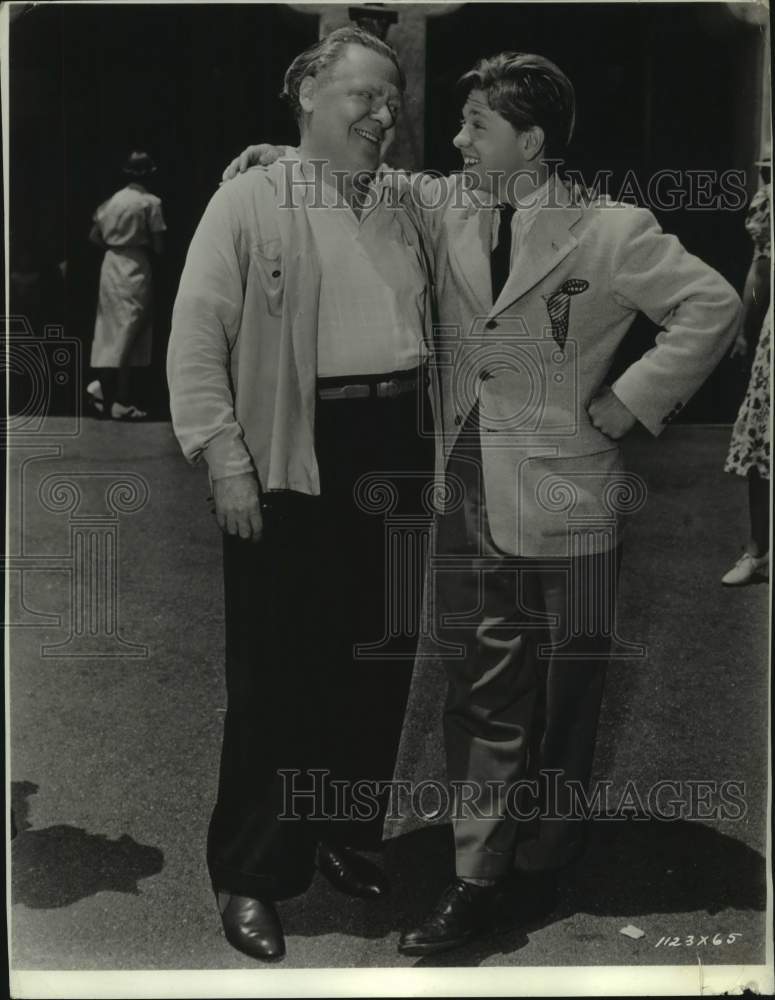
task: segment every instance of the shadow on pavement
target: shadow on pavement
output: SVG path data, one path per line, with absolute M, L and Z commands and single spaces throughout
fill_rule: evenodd
M 140 844 L 127 834 L 113 840 L 103 835 L 89 833 L 81 828 L 65 825 L 52 826 L 39 830 L 30 829 L 28 824 L 21 823 L 17 812 L 18 834 L 12 845 L 12 902 L 39 909 L 63 907 L 101 891 L 139 893 L 138 880 L 160 873 L 164 860 L 163 852 L 156 847 Z
M 471 966 L 499 953 L 513 954 L 528 943 L 527 933 L 577 914 L 630 918 L 657 913 L 687 913 L 704 911 L 711 915 L 727 909 L 764 911 L 766 903 L 765 858 L 742 842 L 699 823 L 684 821 L 662 822 L 644 817 L 592 824 L 588 851 L 580 865 L 559 875 L 560 902 L 553 912 L 539 921 L 471 943 L 468 947 L 417 961 L 418 966 Z M 283 903 L 283 917 L 292 933 L 307 936 L 338 934 L 374 939 L 393 934 L 422 920 L 452 876 L 454 863 L 451 828 L 447 825 L 430 827 L 387 842 L 381 860 L 391 880 L 392 892 L 384 901 L 366 902 L 335 894 L 319 875 L 306 895 Z
M 764 911 L 766 904 L 766 862 L 763 856 L 740 841 L 701 823 L 679 820 L 669 822 L 642 817 L 618 822 L 599 822 L 594 825 L 587 856 L 567 886 L 568 894 L 563 916 L 578 912 L 602 916 L 625 916 L 656 913 L 706 912 L 713 915 L 725 909 Z

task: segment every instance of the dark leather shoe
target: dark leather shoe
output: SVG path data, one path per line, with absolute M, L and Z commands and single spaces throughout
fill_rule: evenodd
M 285 953 L 285 945 L 282 927 L 274 905 L 270 902 L 263 902 L 253 898 L 232 894 L 219 894 L 219 904 L 222 895 L 227 899 L 221 911 L 221 916 L 226 938 L 233 947 L 251 957 L 263 960 L 273 960 L 281 958 Z
M 316 856 L 316 867 L 336 889 L 349 895 L 364 898 L 375 898 L 385 895 L 389 890 L 389 883 L 383 871 L 369 861 L 356 853 L 350 848 L 321 842 L 318 846 Z
M 457 878 L 443 893 L 429 917 L 418 927 L 403 933 L 400 938 L 398 948 L 399 952 L 410 955 L 426 955 L 453 949 L 462 946 L 490 927 L 496 900 L 500 890 L 500 885 L 479 886 Z

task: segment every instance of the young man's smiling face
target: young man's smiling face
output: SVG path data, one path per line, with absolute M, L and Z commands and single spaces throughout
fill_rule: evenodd
M 301 106 L 307 117 L 303 128 L 302 143 L 308 156 L 327 160 L 332 169 L 350 172 L 373 171 L 378 167 L 393 135 L 393 128 L 400 108 L 401 98 L 399 72 L 391 60 L 363 46 L 350 44 L 333 66 L 315 78 L 309 77 L 302 81 L 300 92 Z
M 469 94 L 463 107 L 461 129 L 452 142 L 462 154 L 464 171 L 476 178 L 479 186 L 500 196 L 514 185 L 514 179 L 519 173 L 536 170 L 535 136 L 531 137 L 530 132 L 518 132 L 511 123 L 490 107 L 485 91 L 473 89 Z

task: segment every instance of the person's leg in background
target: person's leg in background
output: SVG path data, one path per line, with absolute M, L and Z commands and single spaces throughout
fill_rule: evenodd
M 749 510 L 751 533 L 747 549 L 754 557 L 760 559 L 768 555 L 770 544 L 770 522 L 771 512 L 769 500 L 769 479 L 761 474 L 757 468 L 753 466 L 748 475 Z
M 131 403 L 132 383 L 132 369 L 128 364 L 121 367 L 94 369 L 95 378 L 87 386 L 87 395 L 90 404 L 97 414 L 110 419 L 125 420 L 136 420 L 145 418 L 148 414 Z

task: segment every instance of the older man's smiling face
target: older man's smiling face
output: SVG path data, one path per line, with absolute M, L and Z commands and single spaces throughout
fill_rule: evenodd
M 308 78 L 302 82 L 300 97 L 302 108 L 308 115 L 303 131 L 302 144 L 308 156 L 327 160 L 332 169 L 353 173 L 376 170 L 393 136 L 393 129 L 399 110 L 401 98 L 399 73 L 391 60 L 365 47 L 353 44 L 348 46 L 341 58 L 331 67 L 316 78 Z

